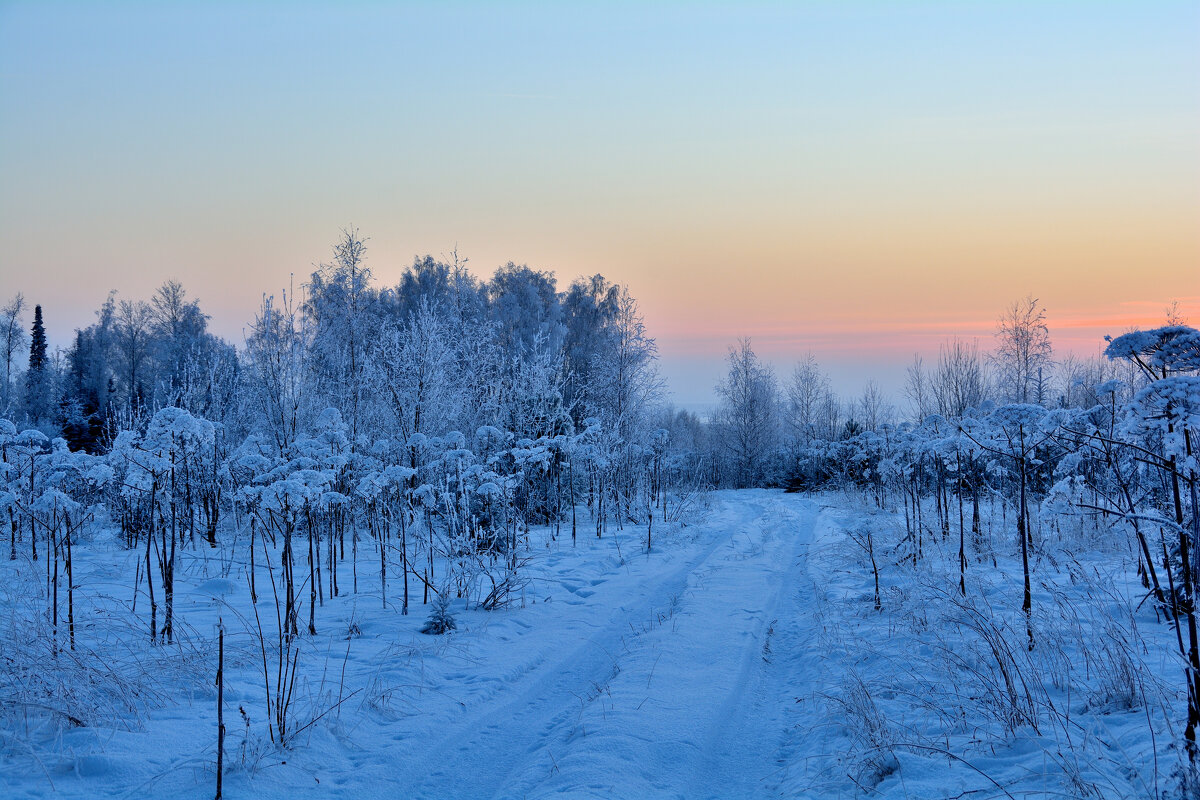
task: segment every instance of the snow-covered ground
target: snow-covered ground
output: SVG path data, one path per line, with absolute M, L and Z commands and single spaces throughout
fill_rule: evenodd
M 1039 608 L 1077 607 L 1080 638 L 1070 641 L 1049 616 L 1038 617 L 1039 650 L 1022 651 L 1024 627 L 1015 629 L 1012 679 L 1029 694 L 1031 718 L 1006 728 L 987 693 L 989 669 L 973 633 L 952 618 L 957 574 L 942 587 L 933 556 L 926 571 L 899 565 L 885 553 L 897 519 L 839 495 L 812 497 L 754 490 L 714 493 L 688 526 L 655 531 L 654 549 L 646 553 L 644 528 L 557 540 L 535 529 L 529 584 L 512 608 L 489 612 L 453 605 L 459 629 L 441 637 L 420 634 L 428 609 L 416 602 L 409 617 L 399 615 L 397 579 L 382 603 L 372 559 L 360 552 L 358 593 L 347 592 L 350 570 L 341 568 L 342 593 L 317 611 L 317 636 L 301 636 L 292 728 L 314 721 L 283 751 L 268 740 L 262 656 L 242 564 L 203 546 L 182 553 L 176 600 L 181 643 L 153 648 L 144 641 L 145 598 L 130 612 L 139 555 L 109 541 L 78 548 L 78 661 L 63 680 L 116 671 L 129 683 L 89 688 L 75 705 L 99 716 L 66 723 L 28 693 L 5 709 L 0 785 L 2 797 L 210 797 L 216 781 L 216 619 L 226 624 L 226 797 L 263 799 L 308 796 L 470 798 L 597 797 L 899 797 L 1170 796 L 1169 714 L 1178 725 L 1178 698 L 1161 685 L 1174 678 L 1167 629 L 1137 603 L 1126 554 L 1119 546 L 1066 563 L 1060 549 L 1040 562 Z M 1072 687 L 1093 685 L 1113 666 L 1088 650 L 1096 628 L 1142 633 L 1130 646 L 1147 691 L 1127 703 L 1099 692 L 1071 698 Z M 41 635 L 34 596 L 46 566 L 24 558 L 0 566 L 10 618 L 5 642 Z M 1014 607 L 1020 570 L 1002 553 L 997 563 L 971 567 L 973 608 Z M 869 561 L 847 532 L 875 526 L 884 587 L 883 610 L 874 611 Z M 1081 598 L 1102 584 L 1108 606 L 1095 611 L 1079 603 L 1055 604 L 1054 596 Z M 259 618 L 274 626 L 275 605 L 260 579 Z M 990 619 L 1002 643 L 1014 616 L 998 609 Z M 40 656 L 28 646 L 17 657 L 24 664 Z

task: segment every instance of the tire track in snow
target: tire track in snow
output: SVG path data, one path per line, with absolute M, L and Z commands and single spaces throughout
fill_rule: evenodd
M 560 659 L 549 659 L 511 685 L 490 702 L 469 711 L 464 719 L 426 748 L 413 749 L 411 741 L 398 748 L 380 748 L 384 762 L 402 760 L 410 763 L 388 789 L 397 796 L 486 798 L 526 796 L 541 779 L 559 770 L 555 754 L 589 749 L 591 744 L 584 718 L 612 680 L 624 672 L 624 658 L 639 637 L 633 623 L 653 619 L 671 607 L 673 600 L 703 577 L 714 554 L 727 552 L 745 534 L 738 529 L 749 516 L 762 517 L 765 495 L 752 493 L 753 498 L 727 498 L 723 509 L 702 525 L 712 539 L 681 567 L 647 581 L 635 597 L 618 604 L 600 628 Z M 363 764 L 363 768 L 386 768 L 386 764 Z
M 556 795 L 610 797 L 774 797 L 781 769 L 779 752 L 795 698 L 805 680 L 791 657 L 775 660 L 767 649 L 770 629 L 792 641 L 775 643 L 782 650 L 797 643 L 806 624 L 798 592 L 806 585 L 804 552 L 812 534 L 816 512 L 811 502 L 797 497 L 762 493 L 739 493 L 725 499 L 739 507 L 730 536 L 691 571 L 677 616 L 668 624 L 646 634 L 620 662 L 621 671 L 579 719 L 586 734 L 566 742 L 569 749 L 557 751 L 552 770 L 535 769 L 493 796 L 532 797 Z
M 768 611 L 760 617 L 756 640 L 758 648 L 746 647 L 742 655 L 742 666 L 734 689 L 724 700 L 703 757 L 707 768 L 699 769 L 686 796 L 695 798 L 716 797 L 773 797 L 783 768 L 779 751 L 788 722 L 785 718 L 797 694 L 804 692 L 805 676 L 796 674 L 792 668 L 806 617 L 800 602 L 805 580 L 807 547 L 811 541 L 817 512 L 810 505 L 798 513 L 782 506 L 777 530 L 791 532 L 794 540 L 783 550 L 787 560 L 780 562 Z

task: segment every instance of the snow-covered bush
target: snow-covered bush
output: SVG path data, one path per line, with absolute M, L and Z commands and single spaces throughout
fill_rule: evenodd
M 450 609 L 451 597 L 449 592 L 438 593 L 434 600 L 432 609 L 428 618 L 421 629 L 422 633 L 430 635 L 441 635 L 457 629 L 456 619 Z

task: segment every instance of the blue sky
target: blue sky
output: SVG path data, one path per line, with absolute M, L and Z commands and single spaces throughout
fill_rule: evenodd
M 1147 319 L 1172 298 L 1200 310 L 1200 3 L 403 4 L 57 3 L 0 3 L 0 295 L 20 291 L 45 306 L 52 336 L 64 342 L 112 289 L 141 298 L 169 276 L 181 279 L 212 315 L 215 330 L 236 340 L 263 292 L 276 292 L 326 257 L 339 228 L 354 223 L 371 238 L 369 259 L 379 279 L 391 283 L 415 254 L 461 252 L 481 276 L 508 259 L 558 271 L 561 283 L 598 271 L 631 287 L 661 344 L 664 370 L 681 402 L 703 403 L 731 339 L 748 334 L 780 368 L 808 349 L 837 372 L 844 391 L 857 391 L 865 373 L 903 363 L 950 333 L 984 337 L 1005 304 L 1030 292 L 1042 298 L 1063 342 L 1079 349 L 1109 327 Z

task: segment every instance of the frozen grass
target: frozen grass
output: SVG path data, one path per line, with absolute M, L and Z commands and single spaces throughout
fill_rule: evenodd
M 1014 534 L 995 522 L 989 551 L 970 551 L 965 596 L 959 589 L 957 538 L 926 532 L 923 560 L 903 559 L 904 518 L 875 508 L 867 497 L 834 496 L 810 557 L 825 678 L 825 715 L 809 729 L 828 743 L 797 787 L 835 796 L 955 797 L 959 796 L 1141 798 L 1175 797 L 1180 790 L 1181 764 L 1175 745 L 1183 706 L 1171 628 L 1158 619 L 1135 578 L 1137 561 L 1125 542 L 1105 530 L 1057 532 L 1048 526 L 1035 541 L 1035 592 L 1030 625 L 1035 640 L 1030 648 L 1021 601 L 1021 568 Z M 880 569 L 882 609 L 875 611 L 872 569 L 861 544 L 870 529 Z

